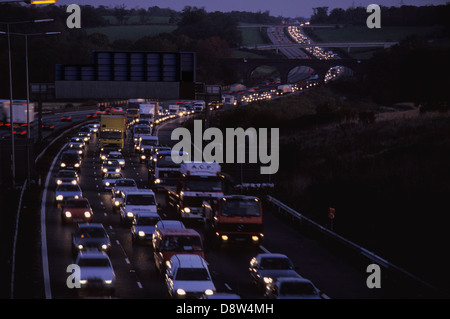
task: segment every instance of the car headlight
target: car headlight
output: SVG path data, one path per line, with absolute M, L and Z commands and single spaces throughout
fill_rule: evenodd
M 114 203 L 115 206 L 119 206 L 120 204 L 120 203 L 117 199 Z
M 77 183 L 77 181 L 76 180 L 72 180 L 71 184 L 72 183 L 74 185 L 78 184 Z
M 115 171 L 116 172 L 120 172 L 120 168 L 116 168 Z
M 145 160 L 146 158 L 146 156 L 145 155 L 141 155 L 141 159 Z
M 186 293 L 184 289 L 179 288 L 179 289 L 176 290 L 176 293 L 181 296 L 187 295 L 186 294 Z
M 155 179 L 154 183 L 157 184 L 161 183 L 161 181 L 158 177 L 157 179 Z
M 190 213 L 191 211 L 192 210 L 188 207 L 185 207 L 184 210 L 185 213 Z
M 139 231 L 138 234 L 140 237 L 144 237 L 145 236 L 145 232 L 143 231 Z
M 110 186 L 110 182 L 105 182 L 105 186 L 108 186 L 106 187 Z
M 132 217 L 135 215 L 131 212 L 127 212 L 126 216 L 127 214 L 127 217 L 133 218 Z
M 263 277 L 263 281 L 267 284 L 273 283 L 271 282 L 273 281 L 272 278 L 268 277 Z
M 55 200 L 62 201 L 64 197 L 62 196 L 64 195 L 57 195 L 56 198 L 57 199 Z
M 107 250 L 108 249 L 108 245 L 104 244 L 101 246 L 102 251 L 103 250 Z
M 102 160 L 106 160 L 106 156 L 105 155 L 101 155 L 101 158 Z
M 87 284 L 88 281 L 84 279 L 85 280 L 81 280 L 80 278 L 79 283 L 83 285 Z
M 81 165 L 78 163 L 77 163 L 73 166 L 78 167 Z
M 62 182 L 62 180 L 57 180 L 57 185 L 60 185 Z
M 91 217 L 91 213 L 89 211 L 85 211 L 87 212 L 84 212 L 84 215 L 86 218 L 90 218 Z
M 61 163 L 60 166 L 62 167 L 66 167 L 66 164 L 65 163 Z
M 74 197 L 75 199 L 79 199 L 79 195 L 75 195 Z
M 78 250 L 82 250 L 84 247 L 84 246 L 80 244 L 77 246 Z
M 210 289 L 206 289 L 204 293 L 209 296 L 214 294 L 214 291 Z
M 112 284 L 113 280 L 104 280 L 104 283 L 108 285 Z
M 102 173 L 106 173 L 107 171 L 107 169 L 105 167 L 102 171 L 104 172 Z
M 71 212 L 69 211 L 67 211 L 66 210 L 65 215 L 67 218 L 71 218 L 72 216 Z
M 121 165 L 125 165 L 125 161 L 119 161 L 120 166 Z

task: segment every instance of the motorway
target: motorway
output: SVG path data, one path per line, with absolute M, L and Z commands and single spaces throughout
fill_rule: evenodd
M 263 298 L 261 294 L 250 283 L 248 271 L 249 260 L 259 252 L 271 252 L 284 253 L 290 257 L 298 268 L 301 275 L 309 279 L 330 298 L 382 298 L 387 296 L 382 289 L 367 289 L 365 269 L 357 269 L 344 262 L 325 248 L 321 247 L 316 241 L 304 236 L 275 217 L 268 208 L 264 207 L 265 239 L 262 246 L 229 246 L 213 249 L 207 245 L 205 255 L 218 292 L 238 293 L 243 299 Z M 158 274 L 153 261 L 151 245 L 133 245 L 129 228 L 122 225 L 118 214 L 112 213 L 111 194 L 101 191 L 100 163 L 98 158 L 97 139 L 94 136 L 86 151 L 81 168 L 80 184 L 84 197 L 88 197 L 94 212 L 93 222 L 102 223 L 110 236 L 112 245 L 110 257 L 117 277 L 115 298 L 154 299 L 167 297 L 163 279 Z M 42 211 L 45 215 L 45 228 L 47 248 L 43 255 L 48 257 L 48 272 L 44 277 L 47 286 L 46 297 L 58 299 L 100 296 L 80 293 L 75 289 L 69 289 L 66 284 L 67 276 L 66 267 L 73 262 L 71 251 L 71 235 L 75 225 L 61 224 L 60 209 L 54 205 L 55 175 L 59 168 L 52 167 Z M 123 172 L 126 177 L 135 179 L 140 188 L 147 188 L 147 170 L 145 164 L 140 164 L 133 152 L 133 145 L 128 136 L 127 145 L 124 153 L 127 164 Z M 181 125 L 184 119 L 180 118 L 164 123 L 157 131 L 161 144 L 172 145 L 177 141 L 170 141 L 170 132 Z M 164 213 L 165 196 L 157 193 L 157 201 L 163 206 L 160 214 L 163 219 L 172 218 Z

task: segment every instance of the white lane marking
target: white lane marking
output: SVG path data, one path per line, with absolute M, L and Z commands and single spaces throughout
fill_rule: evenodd
M 130 264 L 130 260 L 127 258 L 125 258 L 125 262 L 128 264 Z
M 137 284 L 140 289 L 144 288 L 143 287 L 142 285 L 138 280 Z
M 51 291 L 49 270 L 48 257 L 47 243 L 46 228 L 46 213 L 45 206 L 46 208 L 47 191 L 51 175 L 56 162 L 62 151 L 63 151 L 67 144 L 65 144 L 54 158 L 54 159 L 49 169 L 44 186 L 44 190 L 42 195 L 41 212 L 41 251 L 43 271 L 44 280 L 44 284 L 45 298 L 50 299 L 52 298 Z
M 230 291 L 232 291 L 232 288 L 226 283 L 224 284 L 226 288 Z

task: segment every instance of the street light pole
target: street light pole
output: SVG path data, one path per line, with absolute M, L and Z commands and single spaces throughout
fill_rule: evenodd
M 10 24 L 16 24 L 37 23 L 54 21 L 54 19 L 37 19 L 29 21 L 9 22 L 0 22 L 0 24 L 3 24 L 7 26 L 7 32 L 8 52 L 9 76 L 10 98 L 10 108 L 9 112 L 10 116 L 11 136 L 11 156 L 12 186 L 15 187 L 16 174 L 15 159 L 15 146 L 14 131 L 13 108 L 13 91 L 12 70 L 11 51 L 10 34 L 11 36 L 10 29 Z M 28 94 L 28 69 L 27 71 L 27 96 Z M 29 128 L 27 128 L 27 137 L 29 133 Z M 28 106 L 27 108 L 27 121 L 28 119 Z M 27 97 L 27 101 L 29 100 Z

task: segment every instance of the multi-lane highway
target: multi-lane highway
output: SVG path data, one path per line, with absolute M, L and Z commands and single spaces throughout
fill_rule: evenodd
M 387 297 L 391 293 L 381 289 L 377 290 L 369 289 L 366 284 L 367 275 L 364 268 L 357 269 L 343 261 L 315 241 L 303 235 L 274 216 L 268 207 L 264 207 L 264 227 L 265 239 L 261 246 L 238 246 L 232 245 L 213 249 L 207 242 L 205 256 L 218 292 L 233 293 L 239 294 L 243 298 L 262 298 L 262 294 L 251 284 L 248 269 L 250 259 L 260 252 L 270 252 L 283 253 L 289 256 L 297 267 L 300 274 L 314 282 L 316 286 L 330 298 L 368 298 Z M 103 224 L 110 237 L 112 245 L 110 257 L 117 277 L 115 298 L 166 298 L 167 294 L 164 281 L 157 272 L 153 258 L 151 245 L 133 245 L 131 238 L 130 227 L 122 225 L 118 214 L 113 213 L 110 193 L 102 191 L 102 184 L 97 137 L 94 136 L 85 152 L 81 167 L 80 185 L 84 195 L 90 202 L 94 213 L 93 222 Z M 73 263 L 73 256 L 71 252 L 71 238 L 75 225 L 61 223 L 61 209 L 54 205 L 56 182 L 54 176 L 59 169 L 56 164 L 51 170 L 45 200 L 42 201 L 45 224 L 41 226 L 45 233 L 46 248 L 43 252 L 44 264 L 48 262 L 48 269 L 44 269 L 44 278 L 46 286 L 46 298 L 72 298 L 98 296 L 97 294 L 79 294 L 79 290 L 68 288 L 66 281 L 70 273 L 66 271 L 69 264 Z M 125 177 L 135 179 L 140 188 L 147 188 L 147 169 L 145 164 L 140 164 L 133 150 L 133 145 L 129 134 L 125 151 L 126 167 L 123 172 Z M 184 118 L 178 118 L 162 124 L 157 131 L 160 143 L 170 146 L 177 142 L 170 139 L 171 131 L 182 124 Z M 165 196 L 157 193 L 157 200 L 162 206 L 160 213 L 162 219 L 172 218 L 165 210 Z M 197 229 L 201 232 L 201 228 L 191 225 Z

